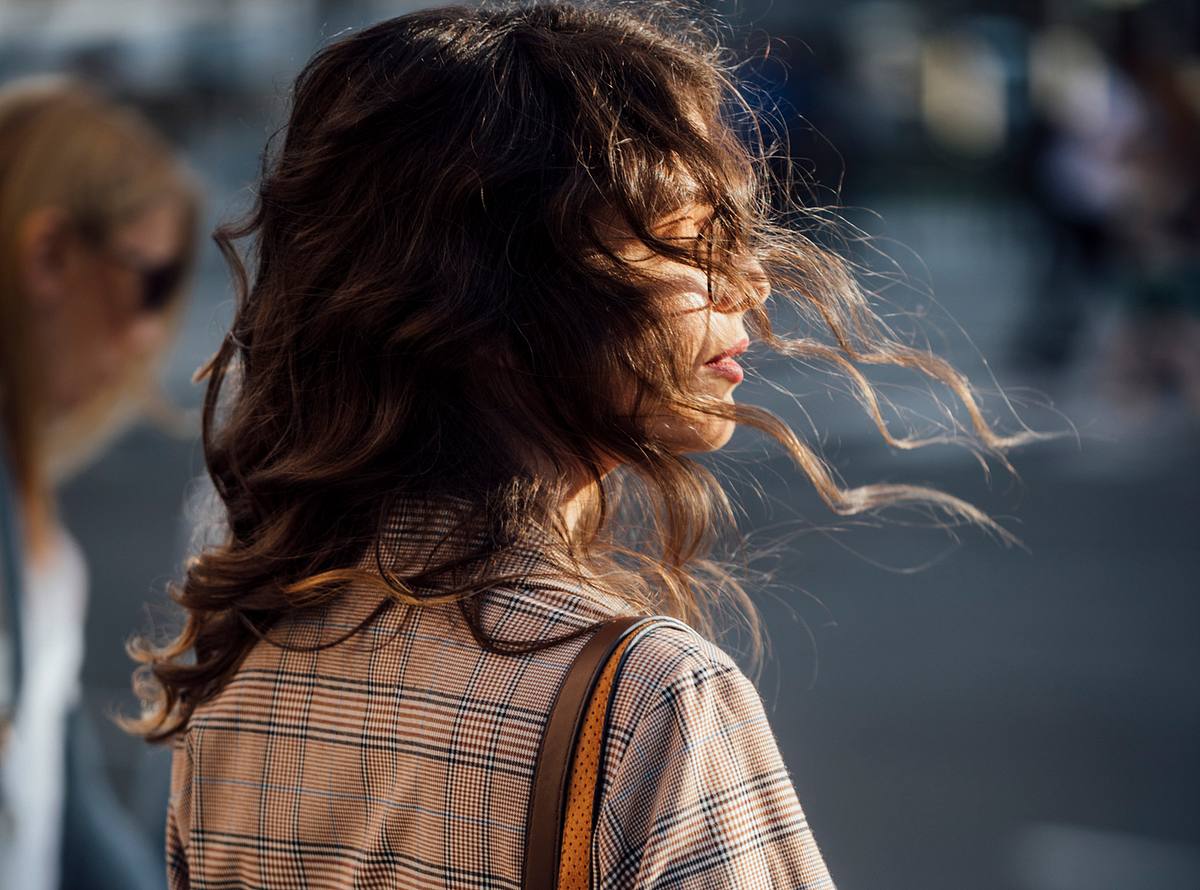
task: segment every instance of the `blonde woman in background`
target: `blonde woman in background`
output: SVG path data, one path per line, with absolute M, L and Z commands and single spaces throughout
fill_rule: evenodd
M 140 116 L 65 78 L 36 78 L 0 87 L 0 656 L 0 851 L 0 887 L 30 889 L 154 886 L 162 882 L 152 855 L 117 808 L 93 753 L 89 772 L 86 728 L 79 709 L 87 588 L 86 568 L 79 547 L 58 519 L 55 506 L 55 486 L 143 407 L 154 390 L 153 369 L 176 327 L 181 286 L 192 264 L 198 200 L 192 182 L 165 142 Z

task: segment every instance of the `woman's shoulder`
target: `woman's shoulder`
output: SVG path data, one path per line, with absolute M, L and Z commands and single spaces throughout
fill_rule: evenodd
M 672 620 L 654 623 L 630 644 L 619 663 L 609 713 L 610 729 L 616 737 L 631 733 L 636 725 L 654 714 L 659 722 L 686 730 L 692 725 L 725 719 L 733 712 L 761 714 L 762 703 L 752 683 L 729 652 L 683 622 Z
M 644 675 L 648 673 L 678 681 L 687 677 L 698 679 L 735 672 L 740 675 L 741 671 L 731 654 L 686 623 L 675 618 L 652 622 L 630 645 L 624 657 L 620 668 L 622 676 L 635 673 Z
M 631 887 L 683 880 L 707 887 L 832 887 L 804 816 L 757 691 L 729 653 L 690 628 L 671 623 L 656 626 L 627 648 L 610 704 L 598 799 L 597 866 L 610 887 Z

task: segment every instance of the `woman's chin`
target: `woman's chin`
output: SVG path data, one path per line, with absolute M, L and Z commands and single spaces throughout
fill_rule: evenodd
M 715 451 L 725 446 L 733 436 L 737 425 L 733 419 L 695 414 L 688 418 L 677 415 L 658 418 L 659 422 L 650 426 L 651 434 L 659 443 L 675 453 L 687 453 Z M 732 389 L 720 400 L 728 404 L 733 404 Z
M 721 419 L 720 425 L 716 439 L 709 450 L 717 450 L 725 446 L 731 439 L 736 429 L 736 423 L 732 420 Z
M 721 418 L 708 418 L 703 427 L 694 428 L 695 441 L 692 446 L 683 450 L 693 452 L 709 452 L 721 449 L 730 441 L 736 428 L 736 422 Z

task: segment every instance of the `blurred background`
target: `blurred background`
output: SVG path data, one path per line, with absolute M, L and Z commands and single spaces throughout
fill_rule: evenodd
M 1025 545 L 1009 549 L 973 530 L 954 536 L 919 525 L 835 523 L 785 462 L 742 433 L 712 462 L 745 496 L 748 533 L 793 532 L 761 602 L 775 649 L 759 684 L 814 831 L 840 888 L 1016 890 L 1195 890 L 1200 884 L 1200 346 L 1200 4 L 1197 0 L 961 0 L 816 3 L 748 1 L 721 5 L 760 101 L 779 108 L 807 200 L 839 204 L 850 234 L 842 244 L 894 310 L 898 328 L 916 330 L 984 389 L 1004 393 L 1032 427 L 1072 434 L 1013 454 L 1017 477 L 995 467 L 990 479 L 962 448 L 891 453 L 854 402 L 802 368 L 755 356 L 739 399 L 771 406 L 822 447 L 849 483 L 915 480 L 964 496 L 996 515 Z M 247 206 L 265 140 L 283 122 L 288 84 L 314 50 L 343 31 L 428 4 L 302 0 L 180 0 L 85 2 L 0 0 L 0 82 L 33 72 L 73 72 L 143 110 L 178 146 L 203 182 L 207 204 L 198 276 L 163 386 L 182 412 L 194 411 L 203 395 L 190 376 L 218 344 L 232 311 L 230 280 L 206 233 Z M 91 571 L 84 688 L 115 786 L 157 849 L 162 835 L 169 755 L 122 735 L 107 715 L 133 706 L 123 640 L 163 618 L 166 580 L 177 576 L 189 536 L 183 505 L 203 466 L 193 422 L 138 425 L 65 488 L 65 521 L 83 546 Z M 888 391 L 902 415 L 928 412 L 919 380 L 898 377 Z

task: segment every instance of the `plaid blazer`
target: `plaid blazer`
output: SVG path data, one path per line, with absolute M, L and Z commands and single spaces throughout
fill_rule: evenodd
M 295 651 L 340 637 L 372 614 L 379 596 L 347 594 L 313 614 L 292 614 L 251 651 L 227 687 L 197 709 L 174 747 L 167 829 L 167 862 L 170 888 L 441 888 L 519 890 L 527 810 L 538 747 L 555 693 L 583 639 L 522 655 L 498 655 L 481 648 L 454 604 L 413 607 L 392 604 L 346 641 L 315 651 Z M 692 631 L 666 626 L 654 628 L 630 649 L 613 696 L 605 740 L 592 855 L 593 889 L 626 888 L 833 888 L 754 688 L 728 655 Z M 479 620 L 489 633 L 504 640 L 551 639 L 628 610 L 622 602 L 553 576 L 540 554 L 545 540 L 532 533 L 499 567 L 522 578 L 482 596 Z M 453 545 L 449 510 L 415 523 L 396 522 L 384 538 L 385 552 L 405 558 Z

